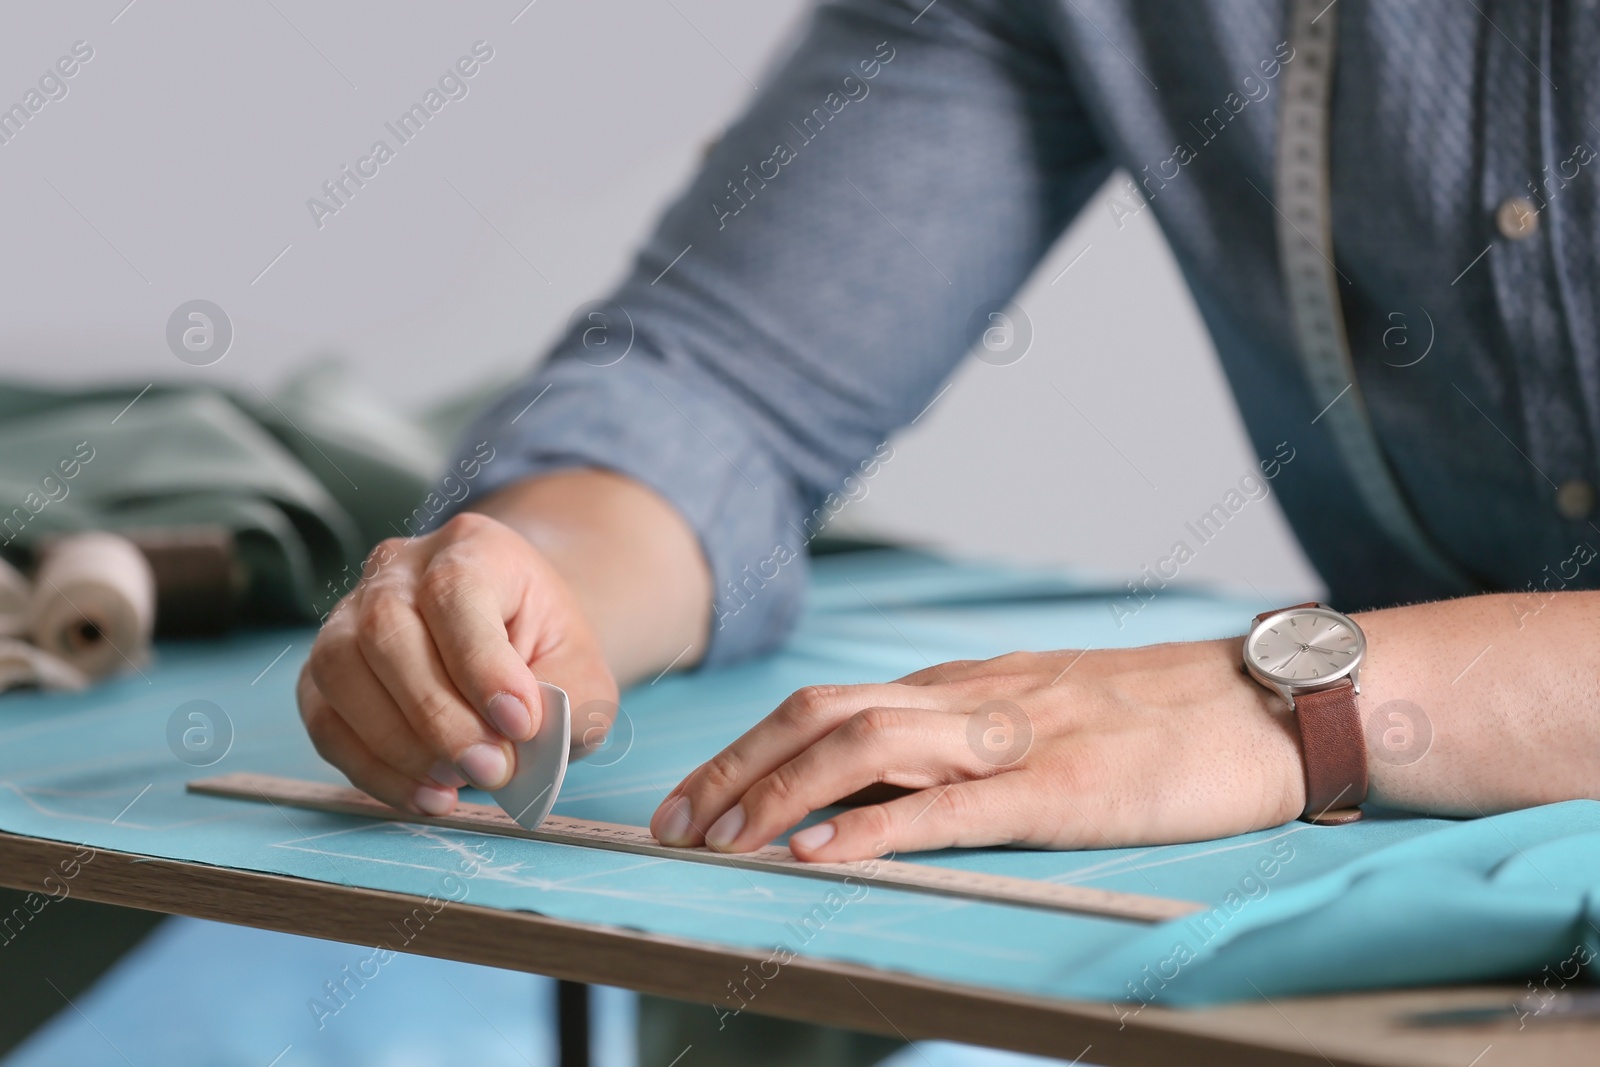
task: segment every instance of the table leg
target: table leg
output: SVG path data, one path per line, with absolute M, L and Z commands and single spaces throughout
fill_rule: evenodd
M 557 1021 L 560 1067 L 590 1067 L 590 1036 L 591 1026 L 590 1003 L 590 988 L 586 983 L 558 980 L 557 985 Z

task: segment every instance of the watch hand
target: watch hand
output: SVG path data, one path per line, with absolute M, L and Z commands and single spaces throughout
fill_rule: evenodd
M 1276 669 L 1275 673 L 1281 673 L 1286 670 L 1290 663 L 1306 650 L 1306 646 L 1303 645 Z

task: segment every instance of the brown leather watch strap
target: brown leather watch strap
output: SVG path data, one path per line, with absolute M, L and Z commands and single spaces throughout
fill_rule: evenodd
M 1301 736 L 1306 785 L 1306 804 L 1301 820 L 1328 825 L 1356 822 L 1363 816 L 1359 805 L 1365 801 L 1369 787 L 1364 736 L 1354 684 L 1347 680 L 1329 689 L 1296 695 L 1293 706 Z M 1319 602 L 1309 602 L 1258 614 L 1257 623 L 1271 615 L 1308 607 L 1323 607 Z
M 1346 679 L 1334 688 L 1296 695 L 1294 709 L 1302 740 L 1307 791 L 1306 807 L 1301 819 L 1321 824 L 1338 824 L 1356 821 L 1363 815 L 1359 806 L 1366 798 L 1368 786 L 1365 746 L 1354 685 Z

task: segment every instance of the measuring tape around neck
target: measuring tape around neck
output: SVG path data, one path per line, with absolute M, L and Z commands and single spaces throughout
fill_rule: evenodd
M 1337 24 L 1336 0 L 1288 0 L 1292 61 L 1286 65 L 1275 165 L 1276 225 L 1280 256 L 1301 362 L 1320 413 L 1313 421 L 1326 420 L 1336 446 L 1369 513 L 1388 536 L 1423 570 L 1457 594 L 1478 591 L 1478 584 L 1451 563 L 1417 521 L 1379 445 L 1355 373 L 1338 290 L 1339 273 L 1333 261 L 1329 156 L 1331 99 Z

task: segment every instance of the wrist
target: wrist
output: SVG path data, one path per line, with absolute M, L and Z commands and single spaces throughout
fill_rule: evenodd
M 548 472 L 510 485 L 478 503 L 478 508 L 515 530 L 533 547 L 589 627 L 614 675 L 624 686 L 667 670 L 697 665 L 709 641 L 713 592 L 710 569 L 693 528 L 668 501 L 646 486 L 622 474 L 588 467 Z
M 1278 826 L 1298 818 L 1305 811 L 1307 794 L 1304 755 L 1301 737 L 1288 701 L 1255 681 L 1242 666 L 1242 638 L 1230 638 L 1211 642 L 1212 675 L 1217 679 L 1217 697 L 1224 714 L 1237 720 L 1249 739 L 1248 773 L 1260 788 L 1258 826 Z

